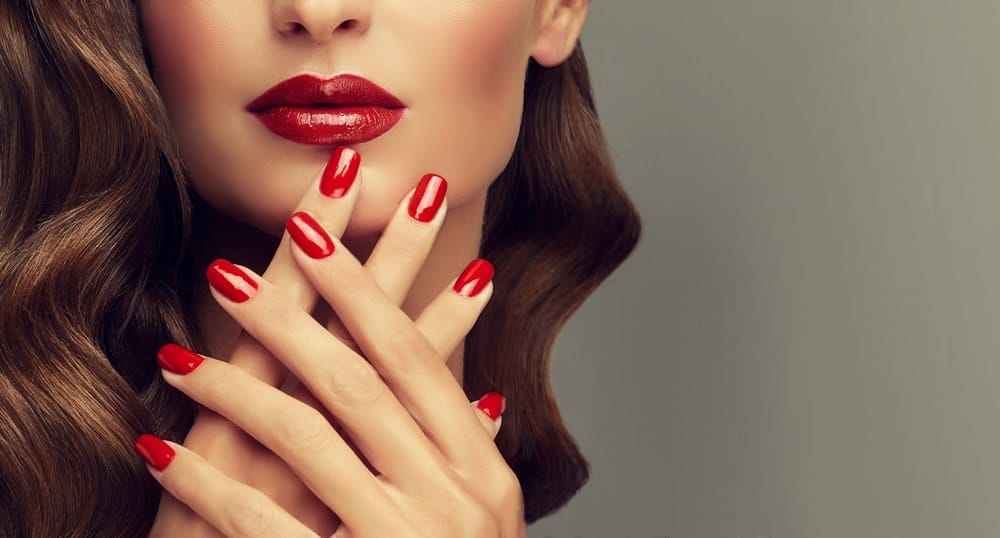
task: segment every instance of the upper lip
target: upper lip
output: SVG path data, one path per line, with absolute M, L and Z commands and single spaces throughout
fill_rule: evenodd
M 282 81 L 267 90 L 248 104 L 246 108 L 252 112 L 258 112 L 274 107 L 283 106 L 331 105 L 338 106 L 377 106 L 389 108 L 401 108 L 405 106 L 398 98 L 376 84 L 360 76 L 348 74 L 344 74 L 324 79 L 312 74 L 300 74 Z

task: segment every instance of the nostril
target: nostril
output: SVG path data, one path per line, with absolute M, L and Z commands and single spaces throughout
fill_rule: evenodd
M 355 19 L 350 19 L 341 23 L 337 28 L 339 30 L 350 30 L 356 27 L 359 23 L 359 21 Z
M 289 22 L 282 30 L 283 32 L 293 34 L 299 34 L 305 32 L 306 30 L 305 26 L 300 23 L 296 22 Z
M 285 24 L 281 30 L 284 33 L 291 35 L 312 34 L 311 27 L 299 22 L 290 21 Z M 333 30 L 335 32 L 343 30 L 352 30 L 360 25 L 360 21 L 357 19 L 348 19 L 337 25 Z M 322 26 L 316 26 L 314 29 L 318 30 Z

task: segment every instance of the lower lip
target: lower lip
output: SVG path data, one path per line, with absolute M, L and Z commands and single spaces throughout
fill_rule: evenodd
M 358 144 L 375 139 L 391 129 L 401 118 L 404 109 L 373 106 L 280 106 L 253 113 L 265 126 L 276 134 L 297 143 L 315 145 L 347 145 Z

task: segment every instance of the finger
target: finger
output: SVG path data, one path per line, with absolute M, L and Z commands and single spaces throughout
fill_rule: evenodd
M 472 406 L 477 408 L 478 412 L 476 414 L 485 431 L 489 434 L 491 439 L 495 439 L 500 429 L 502 422 L 502 416 L 503 408 L 499 409 L 501 414 L 496 414 L 494 408 L 489 400 L 489 395 L 485 395 L 479 400 L 472 402 Z
M 401 305 L 428 255 L 443 221 L 445 211 L 440 207 L 446 204 L 447 181 L 439 175 L 427 174 L 421 178 L 417 185 L 400 204 L 365 264 L 365 268 L 394 304 Z
M 348 223 L 360 190 L 360 155 L 350 148 L 342 147 L 334 151 L 323 170 L 317 176 L 299 203 L 298 210 L 306 210 L 321 216 L 321 221 L 336 236 L 342 235 Z M 295 263 L 289 252 L 290 237 L 286 231 L 264 275 L 268 281 L 280 286 L 307 312 L 312 310 L 318 297 L 314 288 Z M 244 333 L 240 336 L 229 362 L 245 369 L 269 384 L 277 386 L 284 382 L 287 371 L 271 354 L 267 349 L 253 341 L 252 337 Z
M 381 289 L 352 255 L 305 214 L 295 214 L 288 222 L 289 229 L 299 228 L 293 236 L 296 242 L 293 251 L 296 259 L 320 294 L 330 305 L 363 351 L 365 357 L 378 371 L 406 409 L 451 462 L 456 465 L 480 466 L 482 452 L 496 448 L 482 432 L 475 414 L 468 409 L 466 396 L 440 354 L 409 318 Z M 470 265 L 447 293 L 461 295 L 467 302 L 452 303 L 462 307 L 457 315 L 475 318 L 484 306 L 491 292 L 492 265 L 482 259 Z M 312 257 L 318 248 L 312 242 L 324 245 L 322 256 Z
M 421 431 L 414 419 L 394 396 L 373 366 L 338 340 L 278 288 L 247 269 L 220 260 L 212 264 L 210 275 L 213 296 L 233 318 L 277 357 L 335 417 L 371 464 L 395 483 L 408 487 L 434 485 L 452 477 L 441 470 L 448 467 L 440 452 Z M 256 436 L 249 425 L 239 424 L 250 434 Z M 236 388 L 229 386 L 226 391 L 235 392 Z
M 150 434 L 143 434 L 136 442 L 135 448 L 145 459 L 154 478 L 172 495 L 226 536 L 259 537 L 287 536 L 292 537 L 317 537 L 318 535 L 294 518 L 264 494 L 227 476 L 194 452 L 176 443 L 164 441 Z
M 416 187 L 402 200 L 364 265 L 373 279 L 395 305 L 401 305 L 430 252 L 444 219 L 444 211 L 428 212 L 429 208 L 446 204 L 447 181 L 435 174 L 427 174 L 421 178 Z M 335 315 L 330 317 L 326 329 L 360 353 L 349 332 Z
M 442 293 L 426 306 L 414 322 L 418 329 L 444 358 L 449 357 L 467 335 L 474 325 L 482 309 L 493 291 L 492 281 L 493 269 L 490 263 L 482 259 L 473 261 L 459 277 L 451 281 L 449 285 L 450 292 Z M 479 294 L 483 296 L 479 301 L 470 302 L 468 297 L 461 292 L 461 288 L 484 282 L 489 282 Z M 463 285 L 458 285 L 458 281 L 468 282 Z
M 343 439 L 316 409 L 261 381 L 240 368 L 219 360 L 203 357 L 178 346 L 172 346 L 160 354 L 164 380 L 204 406 L 218 413 L 246 432 L 284 461 L 313 493 L 345 521 L 351 524 L 363 524 L 362 515 L 392 509 L 392 502 L 384 488 Z M 186 364 L 186 368 L 179 368 L 178 364 Z
M 340 235 L 346 227 L 360 190 L 360 158 L 356 151 L 346 148 L 338 148 L 333 153 L 325 166 L 317 175 L 300 202 L 300 207 L 309 208 L 324 215 L 324 222 L 334 234 Z M 293 389 L 296 380 L 287 378 L 287 368 L 274 358 L 271 352 L 245 332 L 240 334 L 228 360 L 233 364 L 239 366 L 266 383 L 275 386 L 290 384 Z M 305 311 L 310 311 L 317 300 L 316 292 L 291 257 L 288 248 L 289 236 L 285 233 L 277 250 L 265 273 L 271 281 L 280 283 Z M 246 435 L 216 415 L 202 411 L 185 438 L 185 444 L 216 461 L 214 452 L 225 446 L 235 446 L 235 443 L 221 443 L 222 438 L 235 439 Z M 218 464 L 228 470 L 234 467 L 235 462 L 219 460 Z

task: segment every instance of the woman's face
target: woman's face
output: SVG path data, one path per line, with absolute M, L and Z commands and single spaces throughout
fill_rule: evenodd
M 510 158 L 519 128 L 526 65 L 531 55 L 552 54 L 554 40 L 550 22 L 560 0 L 434 0 L 426 3 L 403 0 L 141 0 L 141 16 L 155 80 L 168 111 L 192 185 L 203 198 L 222 212 L 275 235 L 337 145 L 349 145 L 361 153 L 362 191 L 348 233 L 357 237 L 379 233 L 402 198 L 429 171 L 448 178 L 450 212 L 479 200 Z M 325 79 L 344 74 L 360 76 L 388 91 L 403 105 L 398 110 L 372 109 L 369 102 L 354 110 L 327 108 L 302 117 L 303 107 L 283 118 L 279 108 L 255 114 L 246 107 L 269 88 L 302 73 Z M 321 122 L 357 124 L 320 133 L 299 126 L 291 136 L 282 121 L 305 117 Z M 357 90 L 331 100 L 365 100 Z M 380 134 L 373 128 L 398 118 L 391 128 Z M 264 118 L 277 123 L 279 134 L 266 126 Z

